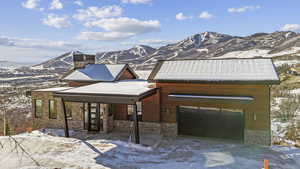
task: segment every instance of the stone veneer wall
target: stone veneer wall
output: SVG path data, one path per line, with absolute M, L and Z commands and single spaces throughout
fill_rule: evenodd
M 161 134 L 165 136 L 177 136 L 178 134 L 178 127 L 177 123 L 161 123 Z
M 39 99 L 43 101 L 43 113 L 41 118 L 37 118 L 33 118 L 33 128 L 35 129 L 48 128 L 63 128 L 65 127 L 63 110 L 61 98 L 55 98 L 52 96 L 52 92 L 32 92 L 32 105 L 34 105 L 34 101 L 35 99 Z M 72 107 L 72 117 L 68 119 L 68 123 L 70 131 L 71 130 L 83 130 L 83 114 L 82 110 L 83 108 L 83 104 L 81 103 L 77 103 L 73 102 L 71 103 Z M 49 100 L 55 100 L 56 102 L 57 115 L 57 119 L 50 119 L 49 116 Z M 34 117 L 35 107 L 33 106 L 32 108 L 32 112 L 33 116 Z
M 244 130 L 244 143 L 247 144 L 256 144 L 269 146 L 271 143 L 271 132 L 268 130 Z
M 165 123 L 147 122 L 139 122 L 139 130 L 141 133 L 160 134 L 168 136 L 177 136 L 177 124 L 175 123 Z M 118 120 L 114 120 L 113 125 L 114 123 L 113 130 L 115 131 L 126 132 L 130 132 L 132 131 L 134 126 L 133 121 Z

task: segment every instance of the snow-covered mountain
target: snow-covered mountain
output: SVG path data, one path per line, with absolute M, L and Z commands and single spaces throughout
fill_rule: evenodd
M 30 63 L 25 63 L 17 62 L 5 61 L 1 61 L 0 59 L 0 69 L 12 69 L 21 67 L 26 66 L 28 66 L 32 64 Z
M 287 31 L 289 32 L 259 33 L 244 37 L 234 36 L 212 32 L 205 32 L 196 34 L 176 43 L 170 44 L 157 48 L 153 48 L 149 46 L 139 45 L 127 50 L 114 51 L 108 52 L 100 52 L 96 54 L 98 63 L 129 63 L 137 69 L 149 69 L 153 67 L 158 60 L 194 59 L 212 58 L 219 57 L 256 57 L 260 56 L 265 57 L 272 57 L 284 54 L 300 53 L 300 34 L 298 33 Z M 70 67 L 72 66 L 72 57 L 75 52 L 69 52 L 58 57 L 37 65 L 45 68 Z

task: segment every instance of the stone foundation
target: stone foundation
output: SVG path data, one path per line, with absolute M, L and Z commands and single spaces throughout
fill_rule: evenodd
M 175 123 L 164 123 L 146 122 L 139 122 L 139 130 L 141 133 L 160 134 L 167 136 L 177 136 L 177 124 Z M 134 125 L 133 121 L 114 120 L 114 126 L 113 130 L 116 131 L 125 132 L 129 132 L 133 130 Z
M 245 130 L 244 133 L 244 143 L 247 144 L 255 144 L 268 146 L 271 145 L 271 135 L 269 130 Z
M 65 127 L 64 121 L 63 120 L 53 119 L 34 119 L 33 125 L 33 129 L 50 128 L 57 128 L 64 129 Z M 83 130 L 83 121 L 81 120 L 74 120 L 68 119 L 68 126 L 70 130 Z
M 139 131 L 142 133 L 159 134 L 160 134 L 160 125 L 159 123 L 147 122 L 139 122 Z M 129 132 L 133 130 L 134 124 L 134 122 L 132 121 L 114 120 L 114 124 L 113 129 L 115 131 L 125 132 Z
M 178 127 L 177 123 L 161 123 L 161 134 L 165 136 L 177 136 L 178 134 Z

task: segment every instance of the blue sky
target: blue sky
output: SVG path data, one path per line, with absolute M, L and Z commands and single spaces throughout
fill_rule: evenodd
M 4 60 L 24 62 L 32 62 L 37 63 L 59 55 L 72 50 L 79 50 L 92 53 L 96 51 L 108 51 L 113 50 L 126 49 L 138 44 L 144 44 L 156 47 L 181 40 L 191 35 L 202 32 L 211 31 L 240 36 L 245 36 L 259 32 L 272 32 L 280 30 L 285 30 L 300 31 L 299 11 L 300 0 L 254 0 L 4 0 L 0 7 L 0 60 Z

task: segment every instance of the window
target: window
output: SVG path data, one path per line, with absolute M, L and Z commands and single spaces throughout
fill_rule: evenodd
M 127 105 L 127 108 L 128 120 L 133 120 L 134 110 L 134 105 Z
M 137 107 L 137 111 L 139 120 L 142 121 L 142 102 L 138 102 L 136 103 Z
M 67 118 L 72 118 L 72 103 L 70 102 L 65 102 L 66 114 Z
M 56 104 L 55 100 L 49 100 L 49 118 L 52 119 L 57 119 L 57 113 Z
M 89 103 L 84 103 L 84 114 L 83 112 L 84 116 L 83 114 L 84 124 L 84 129 L 87 130 L 88 128 L 89 113 Z
M 39 99 L 36 99 L 35 102 L 35 118 L 41 118 L 43 113 L 43 101 Z
M 134 116 L 133 118 L 134 114 L 134 106 L 136 105 L 127 105 L 127 109 L 128 117 L 129 120 L 133 120 Z M 142 102 L 137 102 L 136 104 L 137 108 L 136 106 L 137 110 L 138 118 L 141 122 L 142 118 Z

